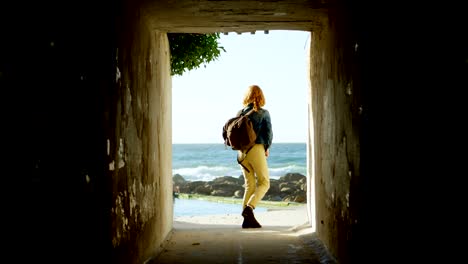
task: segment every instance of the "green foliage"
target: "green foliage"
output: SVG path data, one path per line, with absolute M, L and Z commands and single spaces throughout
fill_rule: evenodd
M 219 57 L 222 51 L 226 52 L 222 46 L 218 46 L 218 40 L 220 37 L 220 33 L 206 34 L 180 33 L 168 33 L 171 56 L 170 60 L 171 64 L 171 75 L 182 75 L 185 71 L 189 71 L 198 68 L 202 65 L 206 68 L 206 64 L 215 60 Z

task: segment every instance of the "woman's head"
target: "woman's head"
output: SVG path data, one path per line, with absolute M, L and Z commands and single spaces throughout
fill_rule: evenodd
M 243 105 L 246 106 L 252 103 L 255 110 L 257 110 L 265 105 L 265 98 L 263 92 L 259 86 L 257 85 L 251 85 L 247 90 L 244 97 L 243 101 Z

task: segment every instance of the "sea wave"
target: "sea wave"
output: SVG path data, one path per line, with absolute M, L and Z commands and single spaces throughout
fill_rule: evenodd
M 269 168 L 270 176 L 270 178 L 272 178 L 276 179 L 287 174 L 288 173 L 299 173 L 305 175 L 306 175 L 306 168 L 302 166 L 292 165 L 287 165 L 289 166 L 274 168 Z
M 241 167 L 211 166 L 205 166 L 201 165 L 203 166 L 192 167 L 173 169 L 173 175 L 178 174 L 182 176 L 185 180 L 192 181 L 210 181 L 222 176 L 227 176 L 238 177 L 242 175 Z M 298 173 L 306 175 L 306 168 L 301 166 L 293 165 L 288 165 L 288 166 L 276 168 L 269 168 L 270 178 L 273 179 L 278 179 L 288 173 Z
M 236 177 L 242 175 L 240 168 L 236 168 L 221 166 L 198 166 L 196 167 L 173 169 L 173 175 L 178 174 L 182 176 L 189 181 L 210 181 L 218 177 L 225 176 L 231 176 Z

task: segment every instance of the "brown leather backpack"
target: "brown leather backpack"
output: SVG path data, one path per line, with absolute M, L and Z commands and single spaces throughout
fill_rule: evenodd
M 252 148 L 255 143 L 257 136 L 255 131 L 254 131 L 252 122 L 249 118 L 249 116 L 255 109 L 251 109 L 248 113 L 245 114 L 241 113 L 237 116 L 229 119 L 223 127 L 223 137 L 225 146 L 230 146 L 234 150 L 239 150 L 243 152 L 246 152 Z

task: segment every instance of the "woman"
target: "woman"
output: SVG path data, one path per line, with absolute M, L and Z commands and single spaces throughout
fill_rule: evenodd
M 238 154 L 245 182 L 245 187 L 243 199 L 243 207 L 242 216 L 245 218 L 242 224 L 242 228 L 260 228 L 261 226 L 255 218 L 253 211 L 260 200 L 264 197 L 270 186 L 269 174 L 267 160 L 269 153 L 269 149 L 272 143 L 273 134 L 270 115 L 268 110 L 262 108 L 265 104 L 265 98 L 263 92 L 259 86 L 255 85 L 251 85 L 246 92 L 243 101 L 244 108 L 238 112 L 238 115 L 249 112 L 253 107 L 254 111 L 249 117 L 253 124 L 254 129 L 257 135 L 255 145 L 245 153 L 239 151 Z

